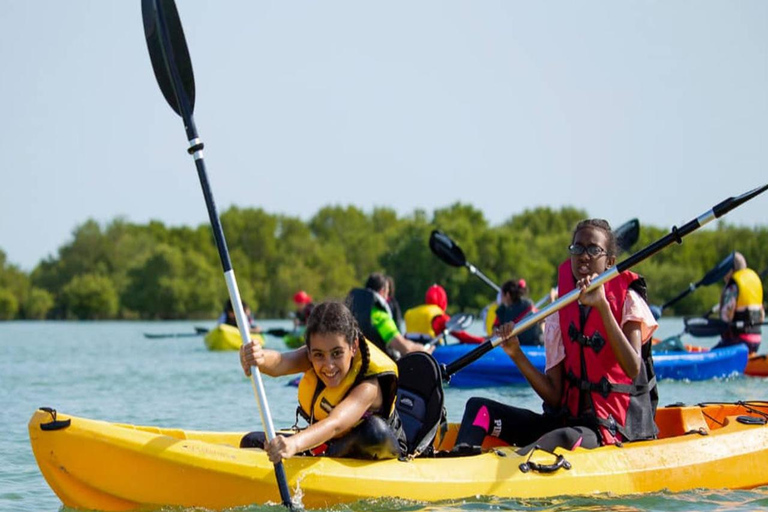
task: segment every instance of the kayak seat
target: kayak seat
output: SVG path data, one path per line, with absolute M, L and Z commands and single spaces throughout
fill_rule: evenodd
M 413 352 L 402 357 L 397 361 L 399 375 L 396 408 L 401 420 L 407 441 L 407 457 L 429 456 L 434 453 L 433 445 L 438 433 L 444 433 L 447 428 L 446 413 L 444 407 L 444 395 L 440 367 L 432 356 L 424 352 Z
M 693 432 L 708 432 L 710 429 L 700 407 L 690 407 L 686 406 L 676 407 L 667 406 L 669 407 L 658 409 L 655 420 L 659 430 L 658 436 L 660 439 L 674 437 Z

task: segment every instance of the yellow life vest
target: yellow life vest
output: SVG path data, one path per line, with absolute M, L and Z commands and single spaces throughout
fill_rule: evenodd
M 485 317 L 485 326 L 486 332 L 489 336 L 493 334 L 493 330 L 497 315 L 496 316 L 496 311 L 499 305 L 496 301 L 486 306 Z
M 755 271 L 747 268 L 733 272 L 732 278 L 737 284 L 739 289 L 736 308 L 760 307 L 763 302 L 763 291 L 762 284 L 759 277 Z
M 446 314 L 438 305 L 428 304 L 422 304 L 406 311 L 404 317 L 407 333 L 418 334 L 424 334 L 434 338 L 436 334 L 432 326 L 432 322 L 434 318 Z
M 298 391 L 299 411 L 310 424 L 327 418 L 330 413 L 348 394 L 354 386 L 360 381 L 376 377 L 379 381 L 383 395 L 382 416 L 388 418 L 394 413 L 398 373 L 396 363 L 387 355 L 368 340 L 364 340 L 367 346 L 370 356 L 368 367 L 362 378 L 358 379 L 362 366 L 362 351 L 358 350 L 353 358 L 351 368 L 339 386 L 332 388 L 326 388 L 313 369 L 306 371 L 299 383 Z

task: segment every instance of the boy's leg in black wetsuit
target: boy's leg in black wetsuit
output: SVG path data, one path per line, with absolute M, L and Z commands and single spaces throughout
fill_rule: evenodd
M 511 445 L 522 446 L 532 443 L 545 433 L 561 426 L 559 419 L 551 415 L 538 414 L 528 410 L 506 405 L 486 398 L 472 397 L 467 403 L 464 414 L 456 441 L 456 445 L 465 444 L 472 446 L 481 446 L 486 435 L 496 437 Z
M 373 415 L 366 419 L 345 436 L 328 442 L 328 447 L 324 455 L 331 457 L 340 457 L 373 460 L 397 458 L 402 455 L 398 439 L 388 424 L 381 417 Z
M 580 447 L 591 449 L 599 447 L 601 444 L 597 433 L 593 430 L 584 426 L 575 426 L 558 428 L 545 434 L 517 451 L 518 454 L 525 455 L 535 447 L 550 452 L 559 447 L 571 450 Z

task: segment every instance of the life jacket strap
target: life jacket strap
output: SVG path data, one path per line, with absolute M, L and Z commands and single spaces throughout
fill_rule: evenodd
M 612 383 L 604 376 L 597 382 L 592 382 L 586 379 L 580 378 L 575 375 L 571 369 L 566 375 L 566 380 L 573 386 L 582 391 L 594 392 L 598 393 L 604 398 L 608 397 L 610 393 L 617 393 L 626 394 L 632 396 L 638 396 L 649 392 L 656 384 L 656 379 L 654 375 L 647 383 L 639 385 L 637 384 L 624 384 Z
M 591 336 L 586 336 L 577 328 L 573 322 L 569 325 L 568 334 L 571 340 L 577 343 L 583 347 L 588 347 L 593 349 L 598 354 L 606 344 L 606 341 L 601 334 L 597 331 Z

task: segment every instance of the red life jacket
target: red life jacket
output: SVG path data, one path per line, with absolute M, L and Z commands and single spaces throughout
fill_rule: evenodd
M 562 404 L 568 414 L 570 423 L 587 425 L 597 429 L 603 444 L 615 444 L 619 442 L 654 438 L 658 432 L 654 420 L 656 405 L 658 398 L 649 342 L 643 345 L 640 372 L 633 381 L 621 367 L 610 345 L 606 329 L 597 310 L 589 310 L 583 325 L 578 301 L 574 301 L 559 311 L 559 320 L 565 352 L 564 369 L 565 376 Z M 626 271 L 604 284 L 605 293 L 612 313 L 620 326 L 624 304 L 628 291 L 633 283 L 644 286 L 644 281 L 636 274 Z M 559 293 L 561 297 L 575 288 L 575 280 L 572 273 L 571 263 L 569 259 L 560 266 L 558 277 Z

